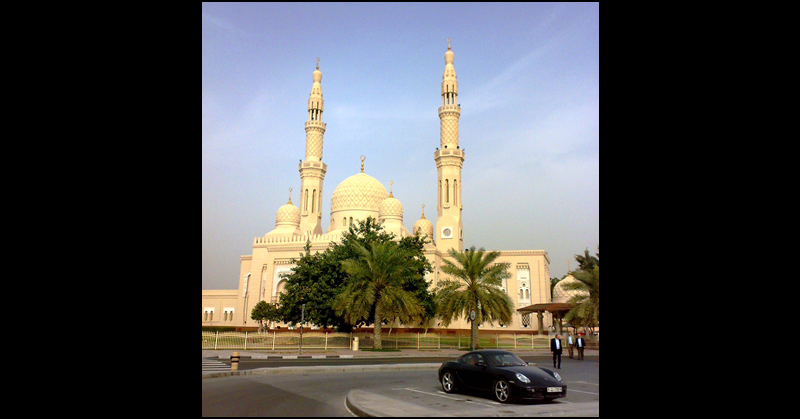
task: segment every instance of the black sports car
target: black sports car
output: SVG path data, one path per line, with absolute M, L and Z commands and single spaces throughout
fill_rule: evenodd
M 566 396 L 567 386 L 556 372 L 550 370 L 529 365 L 524 361 L 511 352 L 499 350 L 481 350 L 466 353 L 455 360 L 443 363 L 438 372 L 439 380 L 445 392 L 450 393 L 467 388 L 490 391 L 498 402 L 507 403 L 511 398 L 534 400 L 550 400 Z

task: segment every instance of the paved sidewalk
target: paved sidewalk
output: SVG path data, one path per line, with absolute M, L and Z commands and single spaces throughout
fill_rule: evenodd
M 484 407 L 478 407 L 468 410 L 459 410 L 456 415 L 440 410 L 436 410 L 361 390 L 356 389 L 349 392 L 346 399 L 346 404 L 352 413 L 361 417 L 429 417 L 448 416 L 472 417 L 523 416 L 527 417 L 550 416 L 566 416 L 570 417 L 585 416 L 599 416 L 599 402 L 590 402 L 582 403 L 535 405 L 537 406 L 506 404 L 496 408 Z

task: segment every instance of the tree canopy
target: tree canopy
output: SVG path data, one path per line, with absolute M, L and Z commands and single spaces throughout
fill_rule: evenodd
M 564 285 L 564 290 L 585 290 L 587 294 L 575 295 L 568 300 L 568 303 L 573 305 L 572 309 L 564 316 L 564 320 L 570 322 L 575 326 L 592 327 L 599 325 L 599 244 L 598 251 L 595 258 L 590 256 L 587 249 L 584 256 L 579 255 L 575 255 L 577 261 L 580 263 L 581 269 L 573 273 L 573 277 L 578 281 Z
M 418 320 L 423 310 L 414 294 L 404 289 L 406 279 L 419 275 L 412 263 L 408 263 L 412 256 L 410 250 L 402 250 L 396 242 L 375 242 L 368 248 L 358 245 L 359 257 L 343 261 L 342 264 L 349 277 L 343 291 L 337 295 L 332 305 L 338 315 L 342 315 L 348 323 L 355 324 L 367 318 L 371 312 L 374 317 L 374 349 L 382 349 L 381 332 L 383 320 L 397 318 L 403 323 L 409 323 Z
M 293 260 L 295 266 L 289 274 L 285 274 L 286 283 L 280 299 L 280 316 L 283 321 L 296 323 L 300 321 L 301 305 L 306 304 L 305 318 L 307 322 L 325 327 L 332 327 L 347 333 L 354 326 L 368 325 L 374 323 L 374 310 L 370 311 L 366 317 L 359 319 L 353 324 L 347 321 L 333 309 L 332 302 L 337 295 L 344 291 L 350 277 L 342 266 L 342 261 L 360 258 L 359 247 L 370 249 L 372 244 L 390 242 L 395 238 L 394 234 L 387 233 L 379 222 L 371 217 L 353 224 L 343 235 L 341 242 L 333 242 L 324 251 L 312 254 L 310 250 L 310 243 L 306 244 L 305 252 L 297 259 Z M 418 274 L 407 278 L 402 285 L 404 290 L 414 294 L 424 308 L 423 317 L 432 318 L 435 314 L 435 302 L 433 294 L 428 289 L 428 285 L 424 278 L 425 274 L 433 270 L 423 253 L 423 243 L 421 237 L 416 236 L 406 237 L 396 242 L 398 249 L 408 251 L 410 256 L 405 262 Z
M 442 320 L 442 324 L 446 326 L 456 319 L 462 317 L 470 320 L 470 313 L 473 308 L 476 312 L 475 320 L 471 320 L 472 336 L 472 345 L 476 347 L 478 325 L 488 321 L 492 324 L 496 321 L 509 326 L 512 321 L 513 303 L 507 294 L 501 290 L 502 280 L 511 276 L 508 271 L 509 263 L 493 263 L 500 256 L 500 252 L 486 252 L 484 248 L 477 250 L 473 247 L 462 252 L 452 249 L 448 252 L 453 261 L 444 258 L 441 270 L 453 278 L 441 281 L 437 289 L 436 295 L 438 302 L 437 313 Z

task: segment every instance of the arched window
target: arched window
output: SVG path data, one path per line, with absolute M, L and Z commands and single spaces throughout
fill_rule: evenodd
M 447 203 L 451 202 L 449 200 L 449 180 L 447 180 L 445 181 L 446 197 L 445 202 Z
M 308 201 L 308 189 L 306 189 L 304 195 L 304 211 L 307 211 Z
M 439 207 L 443 206 L 442 205 L 442 198 L 441 200 L 442 194 L 442 188 L 441 179 L 439 182 L 439 195 L 438 193 Z
M 350 225 L 353 225 L 353 219 L 351 216 L 349 220 Z
M 316 190 L 313 190 L 312 195 L 312 209 L 311 211 L 312 213 L 315 212 L 316 194 Z
M 458 206 L 457 198 L 458 200 L 458 187 L 457 180 L 454 179 L 453 187 L 454 191 L 454 202 L 453 200 L 454 205 Z
M 343 223 L 342 221 L 343 227 L 345 227 L 347 226 L 347 218 L 345 217 L 343 217 Z

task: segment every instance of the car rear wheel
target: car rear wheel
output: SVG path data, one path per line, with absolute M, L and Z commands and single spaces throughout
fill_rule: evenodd
M 449 370 L 444 372 L 441 383 L 444 391 L 447 393 L 452 393 L 456 391 L 455 380 L 453 375 Z
M 510 390 L 508 382 L 504 379 L 500 379 L 496 380 L 493 386 L 493 390 L 494 396 L 497 401 L 501 403 L 507 403 L 509 399 L 510 394 Z

